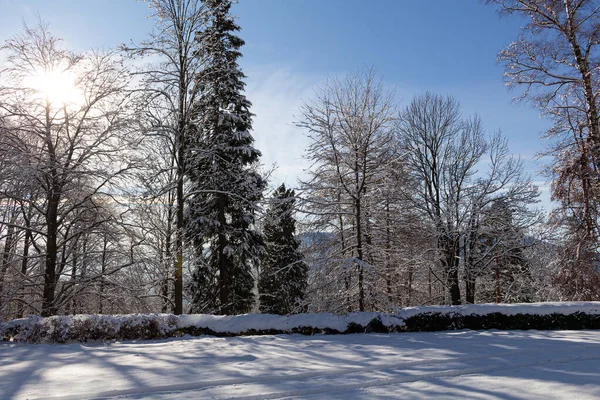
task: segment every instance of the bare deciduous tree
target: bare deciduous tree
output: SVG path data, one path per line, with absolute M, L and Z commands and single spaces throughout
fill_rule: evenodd
M 521 98 L 529 100 L 554 122 L 546 135 L 554 140 L 550 155 L 554 155 L 554 163 L 549 170 L 554 179 L 552 186 L 553 198 L 561 202 L 561 207 L 554 215 L 555 220 L 565 229 L 568 254 L 563 262 L 572 266 L 572 273 L 595 274 L 592 265 L 596 261 L 599 236 L 598 181 L 598 169 L 600 161 L 600 120 L 598 98 L 600 86 L 600 6 L 594 0 L 488 0 L 487 3 L 497 5 L 503 14 L 514 14 L 527 18 L 529 22 L 523 29 L 519 39 L 500 52 L 499 61 L 505 65 L 505 76 L 509 85 L 524 88 Z M 594 279 L 583 279 L 589 281 L 598 281 L 598 276 Z
M 138 45 L 123 46 L 134 57 L 151 57 L 155 61 L 140 71 L 144 93 L 141 99 L 142 114 L 147 123 L 145 127 L 148 134 L 155 135 L 171 156 L 171 160 L 161 167 L 156 173 L 166 172 L 170 177 L 165 187 L 159 189 L 155 195 L 161 197 L 163 205 L 174 208 L 175 226 L 174 232 L 170 229 L 173 215 L 168 212 L 169 221 L 166 222 L 169 246 L 168 253 L 174 253 L 174 286 L 173 301 L 175 314 L 181 314 L 183 310 L 184 212 L 185 203 L 186 145 L 194 132 L 192 119 L 194 106 L 198 92 L 195 87 L 195 78 L 200 71 L 201 63 L 198 57 L 200 51 L 195 36 L 206 27 L 206 10 L 204 2 L 200 0 L 148 0 L 157 22 L 155 31 L 151 33 L 150 39 Z M 174 241 L 169 237 L 174 234 Z M 168 203 L 169 199 L 175 203 Z
M 55 314 L 61 301 L 56 292 L 59 281 L 66 271 L 64 261 L 65 251 L 77 237 L 73 230 L 80 220 L 85 219 L 90 209 L 102 208 L 102 201 L 111 202 L 116 200 L 118 180 L 133 167 L 125 151 L 136 138 L 128 129 L 128 100 L 127 93 L 128 75 L 115 55 L 97 52 L 74 54 L 62 48 L 60 41 L 49 32 L 46 26 L 41 24 L 36 29 L 25 27 L 23 33 L 7 41 L 3 49 L 7 54 L 7 65 L 1 72 L 4 80 L 0 89 L 0 112 L 5 127 L 1 159 L 17 163 L 5 171 L 13 182 L 24 179 L 39 190 L 36 198 L 32 199 L 29 191 L 10 191 L 2 194 L 8 198 L 33 208 L 35 213 L 43 216 L 40 227 L 22 226 L 41 236 L 44 258 L 42 315 Z
M 365 311 L 365 272 L 372 263 L 370 245 L 372 234 L 368 216 L 369 208 L 367 199 L 381 182 L 380 170 L 394 158 L 392 121 L 396 118 L 392 94 L 384 89 L 382 83 L 377 81 L 373 69 L 346 76 L 344 80 L 332 79 L 318 95 L 316 101 L 303 107 L 299 126 L 305 129 L 312 142 L 306 155 L 313 163 L 312 178 L 304 184 L 305 201 L 309 211 L 321 224 L 325 224 L 339 236 L 340 246 L 339 256 L 342 265 L 352 265 L 357 278 L 356 287 L 358 294 L 358 310 Z M 347 287 L 351 284 L 353 272 L 346 273 Z

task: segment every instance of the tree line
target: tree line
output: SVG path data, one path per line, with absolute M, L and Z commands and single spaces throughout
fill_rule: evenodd
M 265 313 L 388 311 L 400 306 L 558 300 L 594 300 L 599 298 L 597 187 L 598 136 L 596 47 L 600 28 L 595 0 L 493 0 L 501 12 L 522 14 L 530 20 L 519 39 L 500 53 L 499 58 L 506 66 L 507 83 L 524 89 L 521 94 L 554 121 L 549 133 L 554 163 L 548 167 L 553 197 L 560 205 L 548 215 L 536 207 L 540 192 L 501 132 L 485 132 L 480 116 L 464 114 L 456 98 L 425 92 L 401 107 L 372 68 L 329 79 L 301 109 L 296 124 L 311 140 L 305 156 L 311 164 L 307 178 L 293 190 L 275 182 L 271 190 L 252 136 L 252 107 L 244 92 L 246 78 L 238 64 L 244 42 L 238 35 L 240 28 L 231 14 L 231 0 L 148 0 L 156 26 L 143 43 L 127 43 L 112 51 L 73 53 L 41 22 L 33 28 L 27 26 L 2 46 L 6 59 L 0 72 L 0 318 L 79 313 L 183 312 L 234 314 L 260 311 Z

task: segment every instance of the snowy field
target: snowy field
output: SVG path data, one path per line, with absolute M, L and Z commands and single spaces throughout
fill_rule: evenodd
M 336 399 L 411 399 L 416 398 L 473 399 L 600 399 L 600 331 L 455 331 L 451 332 L 312 336 L 290 335 L 223 338 L 206 337 L 174 339 L 148 342 L 128 342 L 105 344 L 31 345 L 0 343 L 0 399 L 31 399 L 48 398 L 71 399 L 97 398 L 140 399 Z

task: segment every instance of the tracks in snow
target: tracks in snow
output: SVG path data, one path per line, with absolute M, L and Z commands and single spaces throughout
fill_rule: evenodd
M 409 376 L 403 375 L 385 378 L 366 380 L 365 382 L 349 383 L 345 383 L 337 385 L 327 385 L 304 389 L 283 391 L 247 396 L 227 397 L 213 397 L 213 399 L 248 400 L 277 399 L 312 395 L 346 391 L 367 389 L 377 387 L 416 382 L 439 378 L 448 378 L 508 370 L 531 367 L 585 361 L 600 360 L 600 356 L 585 356 L 581 357 L 571 356 L 573 357 L 553 358 L 533 361 L 517 364 L 508 364 L 500 366 L 462 368 L 451 369 Z M 488 357 L 491 359 L 498 357 Z
M 287 398 L 362 389 L 406 383 L 411 383 L 438 378 L 450 378 L 464 375 L 481 374 L 506 370 L 580 361 L 600 360 L 600 355 L 573 356 L 569 354 L 574 346 L 564 346 L 554 357 L 536 357 L 540 350 L 513 350 L 476 356 L 451 357 L 352 367 L 333 367 L 329 369 L 284 375 L 275 375 L 235 378 L 139 388 L 90 393 L 50 398 L 56 400 L 65 400 L 85 398 L 107 399 L 112 398 L 154 398 L 158 399 L 187 398 L 254 400 Z M 577 354 L 587 349 L 597 349 L 597 346 L 577 346 Z

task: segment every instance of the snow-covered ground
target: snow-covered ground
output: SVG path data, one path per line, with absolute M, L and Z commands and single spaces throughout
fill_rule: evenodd
M 92 398 L 175 399 L 275 399 L 409 399 L 416 398 L 473 399 L 492 398 L 515 399 L 600 399 L 600 331 L 456 331 L 452 332 L 312 336 L 290 335 L 223 338 L 208 337 L 173 339 L 159 341 L 100 344 L 34 345 L 0 343 L 0 399 L 26 399 L 49 398 L 74 399 Z

